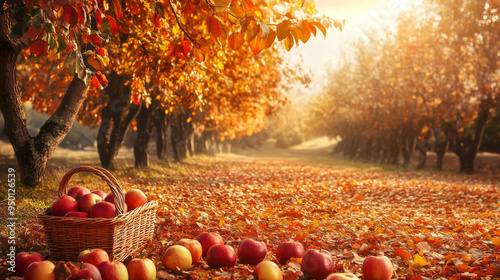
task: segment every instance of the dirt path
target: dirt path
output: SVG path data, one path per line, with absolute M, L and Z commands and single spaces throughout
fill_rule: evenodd
M 364 169 L 377 170 L 386 168 L 366 163 L 355 163 L 336 158 L 331 155 L 336 142 L 325 137 L 306 142 L 286 149 L 276 148 L 273 142 L 269 142 L 257 149 L 248 148 L 246 149 L 238 149 L 238 147 L 233 147 L 231 154 L 221 154 L 220 157 L 238 157 L 250 159 L 279 160 L 302 161 L 325 163 L 330 165 L 359 168 Z M 71 165 L 86 164 L 99 164 L 98 154 L 96 148 L 87 148 L 84 150 L 74 150 L 57 148 L 48 164 L 55 168 L 62 163 Z M 487 179 L 500 180 L 500 155 L 488 153 L 479 153 L 476 157 L 475 164 L 477 176 L 481 176 Z M 10 144 L 0 141 L 0 164 L 15 165 L 14 153 Z M 445 154 L 443 165 L 443 172 L 457 173 L 459 169 L 459 161 L 456 155 L 452 153 Z M 438 172 L 435 170 L 436 162 L 436 155 L 428 152 L 426 166 L 421 172 Z M 128 161 L 128 164 L 133 164 L 133 149 L 122 148 L 119 153 L 118 158 L 123 161 Z M 393 167 L 388 168 L 388 170 L 415 171 L 408 168 Z M 156 160 L 153 145 L 151 151 L 151 160 Z

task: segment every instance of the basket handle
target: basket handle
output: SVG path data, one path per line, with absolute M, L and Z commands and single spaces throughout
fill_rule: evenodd
M 82 166 L 71 169 L 63 176 L 59 185 L 58 196 L 61 197 L 67 193 L 67 184 L 72 176 L 77 173 L 82 172 L 89 172 L 102 178 L 106 183 L 109 187 L 114 197 L 116 210 L 118 215 L 123 214 L 125 207 L 125 200 L 123 191 L 117 180 L 110 172 L 103 168 L 95 166 Z

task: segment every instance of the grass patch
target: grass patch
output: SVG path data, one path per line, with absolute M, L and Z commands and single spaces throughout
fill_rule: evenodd
M 316 158 L 308 159 L 308 162 L 315 164 L 322 164 L 342 168 L 348 169 L 352 169 L 364 171 L 389 172 L 404 171 L 408 171 L 412 169 L 408 168 L 404 168 L 394 165 L 374 163 L 370 163 L 358 161 L 349 160 L 332 156 L 330 157 L 320 157 Z

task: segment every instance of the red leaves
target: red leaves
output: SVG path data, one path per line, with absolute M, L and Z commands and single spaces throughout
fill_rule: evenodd
M 394 255 L 397 256 L 401 257 L 404 260 L 409 260 L 411 258 L 411 254 L 409 253 L 404 249 L 400 248 L 396 248 L 394 251 Z
M 87 7 L 81 4 L 78 4 L 78 24 L 83 25 L 85 25 L 87 22 L 88 12 Z
M 212 17 L 209 17 L 206 21 L 208 27 L 209 33 L 213 35 L 216 38 L 220 37 L 222 34 L 222 28 L 219 22 L 216 18 Z
M 36 56 L 43 54 L 46 54 L 48 50 L 48 47 L 47 42 L 41 39 L 34 42 L 30 45 L 30 53 Z
M 92 79 L 91 82 L 92 85 L 98 89 L 103 89 L 108 85 L 108 81 L 105 75 L 98 71 Z
M 192 45 L 190 40 L 186 39 L 182 42 L 182 50 L 184 55 L 187 56 L 191 51 L 192 49 Z
M 70 28 L 71 27 L 75 26 L 78 22 L 79 16 L 78 12 L 76 11 L 74 7 L 68 4 L 63 6 L 63 20 L 70 24 Z
M 96 45 L 96 46 L 101 47 L 103 46 L 103 40 L 99 35 L 95 34 L 91 34 L 91 35 L 87 37 L 89 41 Z

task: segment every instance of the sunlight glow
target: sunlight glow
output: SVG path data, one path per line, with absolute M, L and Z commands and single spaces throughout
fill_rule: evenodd
M 395 26 L 396 19 L 401 13 L 411 9 L 413 5 L 418 6 L 423 0 L 315 0 L 317 10 L 319 15 L 324 15 L 334 19 L 340 20 L 345 19 L 347 20 L 342 32 L 332 28 L 328 32 L 326 39 L 322 36 L 319 36 L 310 40 L 307 45 L 301 45 L 295 48 L 290 52 L 291 56 L 300 55 L 303 59 L 301 65 L 312 72 L 313 76 L 312 88 L 308 90 L 314 91 L 315 86 L 321 87 L 323 79 L 327 71 L 327 66 L 338 63 L 339 59 L 349 54 L 353 42 L 360 40 L 366 41 L 372 33 L 385 33 L 392 30 Z

